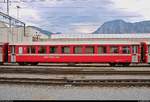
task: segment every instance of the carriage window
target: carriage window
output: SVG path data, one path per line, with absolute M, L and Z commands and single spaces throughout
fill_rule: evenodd
M 42 53 L 40 54 L 45 53 L 46 53 L 46 46 L 39 46 L 38 53 Z
M 89 46 L 85 48 L 85 53 L 90 54 L 90 53 L 94 53 L 94 46 Z
M 50 53 L 56 53 L 57 51 L 57 47 L 55 46 L 51 46 L 50 49 Z
M 148 53 L 150 53 L 150 44 L 148 47 Z
M 19 54 L 22 54 L 23 52 L 23 47 L 19 47 L 18 50 L 19 50 Z
M 122 48 L 122 53 L 125 54 L 130 54 L 130 47 L 129 46 L 125 46 L 123 47 Z
M 2 46 L 0 46 L 0 53 L 2 53 Z
M 12 54 L 15 54 L 16 50 L 15 52 L 16 48 L 15 46 L 10 46 L 10 50 Z
M 67 54 L 71 53 L 70 52 L 70 48 L 67 46 L 63 47 L 62 48 L 62 53 Z
M 106 53 L 106 47 L 104 46 L 98 46 L 98 52 L 99 54 Z
M 35 46 L 30 46 L 28 47 L 27 48 L 27 53 L 35 53 Z
M 110 53 L 119 53 L 119 47 L 115 46 L 111 46 L 110 49 Z
M 36 50 L 34 46 L 32 46 L 31 49 L 31 53 L 35 53 Z
M 77 54 L 81 54 L 82 52 L 82 46 L 75 46 L 74 49 L 74 53 Z
M 138 53 L 138 46 L 134 45 L 133 47 L 132 45 L 132 53 L 134 54 Z

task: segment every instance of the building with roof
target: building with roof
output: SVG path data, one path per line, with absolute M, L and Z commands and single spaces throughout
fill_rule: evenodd
M 140 33 L 142 34 L 138 33 L 140 34 L 53 34 L 51 35 L 51 39 L 48 39 L 50 40 L 54 39 L 53 40 L 59 39 L 60 41 L 61 39 L 64 40 L 70 40 L 68 39 L 75 40 L 86 40 L 90 41 L 90 40 L 109 41 L 107 40 L 116 41 L 123 41 L 121 40 L 128 41 L 136 41 L 141 42 L 145 41 L 146 42 L 150 42 L 150 34 L 146 33 Z
M 36 41 L 42 39 L 46 39 L 50 38 L 46 35 L 42 33 L 36 29 L 35 29 L 31 27 L 25 27 L 25 29 L 24 31 L 24 27 L 16 27 L 14 26 L 10 28 L 8 25 L 8 24 L 5 23 L 0 21 L 0 42 L 21 42 L 30 41 L 28 42 Z

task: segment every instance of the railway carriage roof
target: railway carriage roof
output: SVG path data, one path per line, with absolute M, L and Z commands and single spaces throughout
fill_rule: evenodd
M 88 45 L 95 44 L 104 44 L 102 45 L 107 44 L 130 44 L 128 45 L 133 44 L 141 44 L 139 42 L 131 41 L 119 41 L 121 40 L 117 41 L 112 41 L 104 40 L 106 41 L 102 40 L 104 41 L 100 40 L 50 40 L 52 41 L 42 42 L 27 42 L 19 43 L 9 44 L 12 45 L 77 45 L 84 44 Z

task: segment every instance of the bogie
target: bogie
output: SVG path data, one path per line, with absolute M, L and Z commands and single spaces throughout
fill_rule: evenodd
M 34 62 L 29 64 L 32 66 L 38 65 L 38 62 Z
M 22 66 L 28 65 L 28 63 L 24 62 L 19 62 L 18 64 Z

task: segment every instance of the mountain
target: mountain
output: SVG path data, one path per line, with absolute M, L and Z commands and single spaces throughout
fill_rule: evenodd
M 54 34 L 52 32 L 45 30 L 42 29 L 38 27 L 32 26 L 27 26 L 30 27 L 39 31 L 44 34 L 49 36 L 50 34 Z
M 150 21 L 135 22 L 135 23 L 126 22 L 122 20 L 112 20 L 114 21 L 110 21 L 106 22 L 94 32 L 92 33 L 97 34 L 116 34 L 131 33 L 150 33 Z

